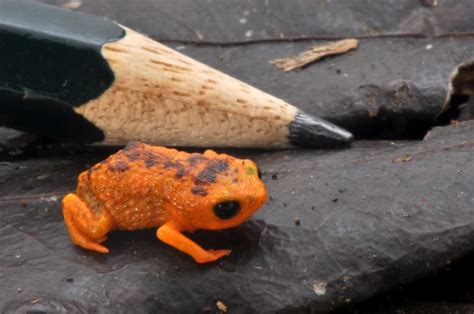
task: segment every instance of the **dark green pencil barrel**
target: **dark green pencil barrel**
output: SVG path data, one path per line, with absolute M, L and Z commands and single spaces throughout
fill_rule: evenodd
M 124 36 L 124 30 L 114 23 L 106 19 L 83 14 L 24 0 L 0 0 L 0 50 L 2 58 L 0 62 L 0 121 L 3 125 L 65 140 L 84 142 L 100 141 L 103 137 L 103 132 L 71 109 L 98 97 L 111 86 L 114 80 L 114 75 L 108 64 L 101 54 L 101 48 L 105 43 L 118 40 Z

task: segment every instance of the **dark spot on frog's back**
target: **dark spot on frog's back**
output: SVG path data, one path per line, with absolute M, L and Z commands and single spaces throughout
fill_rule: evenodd
M 123 160 L 117 160 L 119 161 L 109 163 L 109 165 L 108 166 L 111 171 L 116 172 L 121 172 L 126 171 L 129 167 L 127 161 Z
M 177 169 L 177 171 L 175 175 L 175 177 L 179 179 L 184 177 L 186 173 L 184 169 L 185 168 L 181 168 Z
M 210 162 L 208 168 L 217 173 L 223 172 L 227 170 L 229 166 L 228 161 L 224 159 L 222 160 L 214 160 Z
M 221 160 L 213 160 L 209 161 L 207 167 L 202 170 L 197 176 L 196 180 L 196 184 L 205 184 L 214 183 L 216 180 L 218 174 L 224 172 L 228 169 L 229 165 L 227 160 L 223 159 L 219 159 Z
M 149 168 L 155 165 L 156 163 L 155 159 L 149 158 L 150 159 L 146 159 L 145 161 L 145 165 L 148 169 Z
M 187 160 L 191 166 L 195 166 L 197 164 L 201 162 L 208 161 L 208 160 L 205 156 L 198 154 L 192 154 Z
M 144 151 L 142 157 L 145 161 L 145 166 L 148 168 L 152 167 L 161 163 L 165 162 L 165 166 L 168 169 L 170 164 L 169 157 L 162 155 L 164 154 L 159 154 L 152 151 Z M 167 167 L 166 165 L 167 163 L 168 165 Z
M 164 167 L 167 168 L 172 168 L 176 169 L 175 178 L 177 178 L 179 179 L 184 177 L 186 173 L 184 166 L 181 163 L 177 162 L 168 161 L 164 163 Z
M 129 150 L 131 151 L 126 151 L 125 154 L 126 156 L 130 161 L 134 161 L 139 159 L 140 157 L 139 151 L 135 150 Z
M 200 186 L 194 186 L 191 190 L 192 194 L 204 196 L 206 196 L 208 193 L 206 189 Z
M 136 149 L 142 146 L 143 146 L 143 144 L 137 141 L 132 141 L 127 144 L 123 150 L 126 151 L 131 151 Z
M 130 142 L 123 150 L 123 152 L 127 158 L 131 161 L 134 161 L 139 159 L 142 158 L 142 153 L 144 150 L 144 146 L 142 143 L 138 142 L 134 141 L 136 142 Z

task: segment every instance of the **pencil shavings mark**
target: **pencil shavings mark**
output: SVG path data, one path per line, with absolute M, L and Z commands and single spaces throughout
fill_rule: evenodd
M 414 158 L 410 155 L 405 155 L 394 159 L 392 162 L 395 163 L 408 162 L 412 160 Z
M 315 281 L 313 285 L 313 290 L 316 294 L 316 295 L 320 296 L 325 295 L 326 292 L 327 282 L 321 281 Z
M 340 41 L 332 42 L 324 45 L 312 46 L 309 50 L 305 51 L 294 57 L 283 58 L 275 59 L 269 62 L 271 63 L 284 71 L 289 71 L 300 68 L 304 67 L 316 61 L 328 56 L 346 53 L 347 52 L 358 47 L 358 39 L 345 39 Z

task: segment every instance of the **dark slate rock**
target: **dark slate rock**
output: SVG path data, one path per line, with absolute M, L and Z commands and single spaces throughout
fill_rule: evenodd
M 347 306 L 440 269 L 474 249 L 473 198 L 473 149 L 474 123 L 470 122 L 443 128 L 439 135 L 419 142 L 359 142 L 352 149 L 328 151 L 294 150 L 275 152 L 233 152 L 243 157 L 250 157 L 258 163 L 271 195 L 270 202 L 248 222 L 237 228 L 221 232 L 201 231 L 191 236 L 206 247 L 233 249 L 233 254 L 220 262 L 208 265 L 198 265 L 188 257 L 158 241 L 153 230 L 112 233 L 107 243 L 112 252 L 107 256 L 76 248 L 70 241 L 64 226 L 60 209 L 60 198 L 65 192 L 73 190 L 77 174 L 110 153 L 88 151 L 62 156 L 45 152 L 34 158 L 25 157 L 0 163 L 1 214 L 0 219 L 1 311 L 118 311 L 153 312 L 164 310 L 189 312 L 202 310 L 215 311 L 217 301 L 224 302 L 232 312 L 257 311 L 324 311 Z
M 345 313 L 358 311 L 360 313 L 467 313 L 471 313 L 474 308 L 473 302 L 474 298 L 474 269 L 471 267 L 474 262 L 474 254 L 470 253 L 468 256 L 458 261 L 447 264 L 443 270 L 427 277 L 412 284 L 394 288 L 391 292 L 349 308 L 340 311 Z
M 366 37 L 390 35 L 429 36 L 457 33 L 472 33 L 474 28 L 471 22 L 474 3 L 468 0 L 449 0 L 437 1 L 437 6 L 427 6 L 425 0 L 389 0 L 381 1 L 359 0 L 346 1 L 270 0 L 219 0 L 197 1 L 151 0 L 133 1 L 90 0 L 40 0 L 43 2 L 71 8 L 88 13 L 106 16 L 161 40 L 174 41 L 227 43 L 231 42 L 312 38 Z

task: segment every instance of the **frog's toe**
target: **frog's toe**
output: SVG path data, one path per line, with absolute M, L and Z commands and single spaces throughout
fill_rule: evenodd
M 104 241 L 108 238 L 105 236 L 97 240 L 92 239 L 80 230 L 72 219 L 67 215 L 65 215 L 66 219 L 66 226 L 69 232 L 72 242 L 77 245 L 83 248 L 96 251 L 102 253 L 108 253 L 109 251 L 108 249 L 99 243 Z
M 212 249 L 206 251 L 206 258 L 201 260 L 196 260 L 200 263 L 207 263 L 215 261 L 223 257 L 230 255 L 231 251 L 231 250 L 224 249 L 220 250 L 212 250 Z
M 109 250 L 104 246 L 99 243 L 105 241 L 108 237 L 104 237 L 98 240 L 94 240 L 90 238 L 79 230 L 77 229 L 71 232 L 70 233 L 72 241 L 77 245 L 83 248 L 95 251 L 102 253 L 109 253 Z
M 107 212 L 103 211 L 100 219 L 94 219 L 91 215 L 91 211 L 82 200 L 75 195 L 71 193 L 64 198 L 62 204 L 65 223 L 70 235 L 72 242 L 83 248 L 96 251 L 102 253 L 107 253 L 110 251 L 100 243 L 105 241 L 108 238 L 104 235 L 111 229 L 111 219 Z M 101 232 L 97 232 L 98 229 Z
M 93 250 L 102 253 L 109 253 L 109 249 L 102 245 L 98 243 L 92 242 L 88 242 L 81 246 L 87 249 Z

